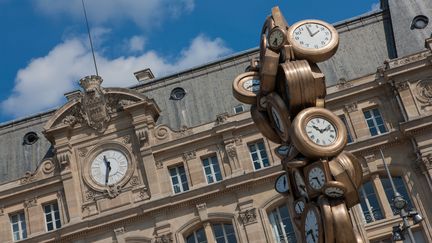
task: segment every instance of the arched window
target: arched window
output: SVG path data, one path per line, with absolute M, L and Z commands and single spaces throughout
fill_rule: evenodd
M 294 228 L 291 222 L 290 216 L 288 210 L 288 208 L 286 204 L 284 204 L 276 208 L 272 211 L 271 211 L 268 216 L 271 224 L 273 233 L 275 240 L 275 242 L 279 243 L 283 243 L 296 242 L 296 236 L 295 238 Z
M 366 223 L 369 223 L 374 221 L 379 220 L 384 218 L 381 209 L 379 205 L 378 199 L 372 184 L 369 180 L 368 182 L 364 183 L 362 186 L 359 190 L 361 207 L 363 212 Z
M 211 235 L 206 235 L 206 230 L 202 227 L 196 230 L 189 234 L 186 238 L 186 243 L 210 243 L 209 239 L 214 239 L 216 243 L 237 243 L 237 239 L 236 238 L 234 229 L 232 224 L 226 223 L 211 223 L 211 226 L 210 224 L 204 227 L 210 227 L 213 234 Z

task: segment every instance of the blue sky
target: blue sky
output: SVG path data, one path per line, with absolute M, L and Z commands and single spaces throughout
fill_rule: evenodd
M 103 86 L 107 87 L 114 86 L 127 87 L 138 83 L 132 73 L 150 66 L 155 76 L 159 77 L 208 62 L 231 54 L 258 46 L 260 31 L 266 16 L 270 14 L 272 7 L 278 4 L 289 24 L 308 18 L 320 19 L 333 23 L 379 8 L 378 0 L 346 1 L 339 0 L 325 1 L 312 0 L 308 1 L 236 0 L 202 1 L 190 0 L 85 0 L 95 47 L 99 73 L 104 80 Z M 0 27 L 2 34 L 0 41 L 0 123 L 20 118 L 61 106 L 65 101 L 63 94 L 78 88 L 77 82 L 80 78 L 94 73 L 92 59 L 80 0 L 0 0 Z

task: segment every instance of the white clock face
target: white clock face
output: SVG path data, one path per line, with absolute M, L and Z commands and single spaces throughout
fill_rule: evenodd
M 260 80 L 250 79 L 246 81 L 242 85 L 245 90 L 246 90 L 256 94 L 259 92 L 260 88 Z
M 324 172 L 321 167 L 315 167 L 311 169 L 308 174 L 308 180 L 310 187 L 316 190 L 319 190 L 324 186 L 325 182 L 325 176 Z
M 294 174 L 295 181 L 296 183 L 297 189 L 302 196 L 307 197 L 308 197 L 308 195 L 306 191 L 306 186 L 302 177 L 298 171 L 295 171 Z
M 307 122 L 305 129 L 307 135 L 309 139 L 313 142 L 318 145 L 324 146 L 333 144 L 336 140 L 337 136 L 337 131 L 334 125 L 327 120 L 321 117 L 314 117 Z
M 96 156 L 96 158 L 92 161 L 91 166 L 91 176 L 98 184 L 105 185 L 111 185 L 116 183 L 122 180 L 126 174 L 128 167 L 128 161 L 125 155 L 121 152 L 117 150 L 105 150 Z
M 279 29 L 275 29 L 277 30 L 272 31 L 269 36 L 269 45 L 273 48 L 278 48 L 283 44 L 284 38 L 284 32 Z
M 273 108 L 275 107 L 271 107 L 271 108 L 273 119 L 278 130 L 282 133 L 284 133 L 285 130 L 283 125 L 282 124 L 282 119 L 281 119 L 279 114 L 276 109 Z
M 297 200 L 294 206 L 295 212 L 299 215 L 301 215 L 305 207 L 305 205 L 304 201 L 300 200 L 298 202 Z
M 304 48 L 309 49 L 319 49 L 324 47 L 328 45 L 332 39 L 332 35 L 330 30 L 325 26 L 321 24 L 317 23 L 306 23 L 301 25 L 295 29 L 293 34 L 294 40 Z
M 329 187 L 324 190 L 324 193 L 329 197 L 335 198 L 339 198 L 343 196 L 344 194 L 344 190 L 340 189 L 342 188 L 335 187 L 331 186 L 333 187 Z
M 319 233 L 318 216 L 314 210 L 308 210 L 307 213 L 304 226 L 305 232 L 305 238 L 307 243 L 315 243 L 319 242 Z
M 275 186 L 276 190 L 280 193 L 284 193 L 289 192 L 289 182 L 288 178 L 286 174 L 283 175 L 277 178 Z

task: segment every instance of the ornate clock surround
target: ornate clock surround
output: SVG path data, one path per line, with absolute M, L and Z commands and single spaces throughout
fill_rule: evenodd
M 89 151 L 87 156 L 83 159 L 83 165 L 81 169 L 82 177 L 86 185 L 96 191 L 103 192 L 109 189 L 110 185 L 101 185 L 96 182 L 92 177 L 90 173 L 91 171 L 91 164 L 94 159 L 102 152 L 108 150 L 117 150 L 123 153 L 127 159 L 128 167 L 124 176 L 119 182 L 113 185 L 121 188 L 125 186 L 129 181 L 133 175 L 134 171 L 136 167 L 136 162 L 132 155 L 132 152 L 126 147 L 120 143 L 114 141 L 110 141 L 98 145 L 93 148 Z

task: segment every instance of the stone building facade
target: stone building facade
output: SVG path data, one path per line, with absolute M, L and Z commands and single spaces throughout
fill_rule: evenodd
M 274 191 L 274 181 L 282 172 L 280 161 L 273 151 L 277 145 L 260 135 L 250 116 L 248 107 L 239 103 L 231 95 L 232 80 L 248 66 L 250 60 L 258 55 L 257 48 L 221 60 L 165 77 L 151 80 L 129 88 L 103 87 L 97 79 L 85 79 L 82 84 L 83 89 L 66 94 L 67 102 L 61 108 L 0 125 L 0 242 L 116 242 L 121 243 L 144 242 L 158 243 L 175 242 L 230 242 L 294 242 L 298 236 L 288 214 L 286 198 Z M 347 148 L 361 159 L 365 183 L 360 191 L 361 203 L 349 210 L 356 229 L 366 242 L 390 242 L 392 227 L 401 221 L 389 202 L 392 196 L 381 156 L 382 151 L 399 191 L 426 220 L 412 227 L 418 242 L 432 242 L 432 132 L 432 38 L 428 38 L 432 30 L 430 24 L 420 29 L 402 28 L 419 16 L 432 17 L 420 12 L 426 7 L 432 7 L 428 0 L 402 4 L 398 1 L 382 1 L 382 10 L 373 12 L 335 24 L 340 34 L 341 42 L 338 52 L 332 59 L 319 64 L 327 78 L 326 107 L 343 119 L 349 132 L 349 142 Z M 119 176 L 106 186 L 98 182 L 97 168 L 108 160 L 97 159 L 102 155 L 117 157 L 112 153 L 120 154 L 119 164 L 110 166 Z M 412 11 L 401 12 L 401 7 Z

